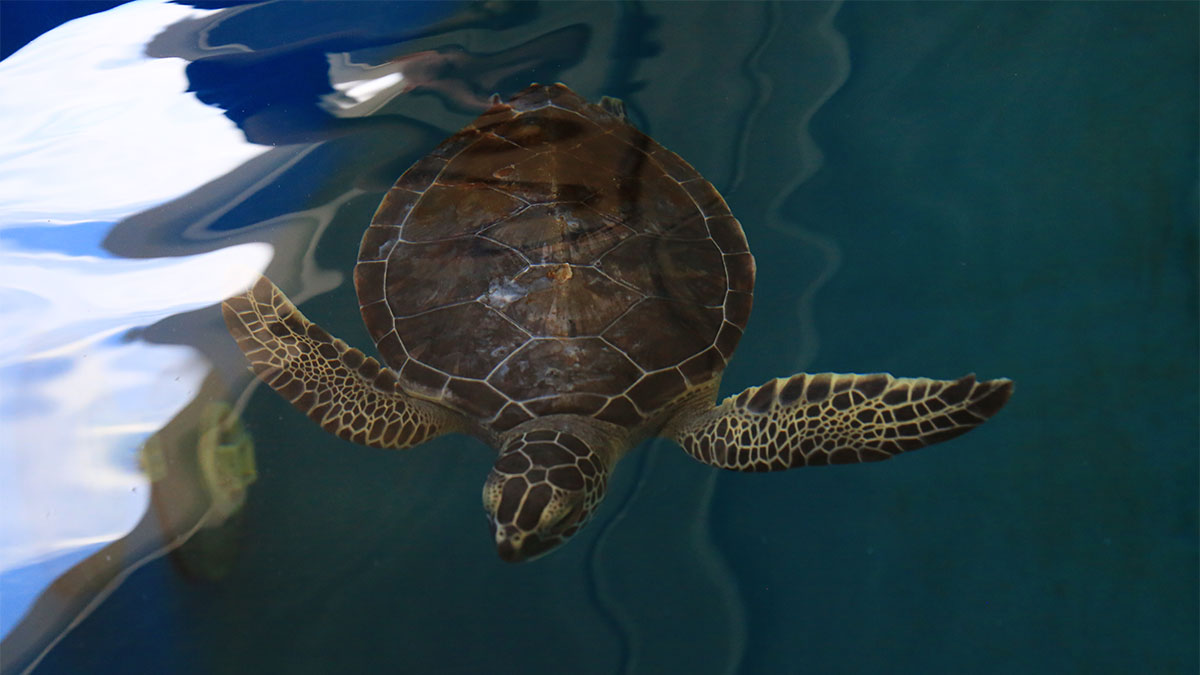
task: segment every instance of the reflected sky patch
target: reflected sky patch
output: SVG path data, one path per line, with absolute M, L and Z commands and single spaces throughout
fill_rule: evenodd
M 144 57 L 144 45 L 169 24 L 213 13 L 160 2 L 136 2 L 67 23 L 40 37 L 0 63 L 0 324 L 0 469 L 0 590 L 0 631 L 7 632 L 52 578 L 99 547 L 126 534 L 144 514 L 150 490 L 136 460 L 140 445 L 191 400 L 211 367 L 197 351 L 187 346 L 150 344 L 134 337 L 138 330 L 173 315 L 212 305 L 247 286 L 272 258 L 269 244 L 249 243 L 195 255 L 134 260 L 115 257 L 100 245 L 115 222 L 186 194 L 268 150 L 250 144 L 221 111 L 204 105 L 187 92 L 186 60 Z

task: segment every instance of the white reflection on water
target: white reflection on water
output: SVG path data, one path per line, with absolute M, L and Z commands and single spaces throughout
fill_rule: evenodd
M 190 347 L 149 344 L 126 336 L 171 315 L 210 305 L 246 286 L 270 262 L 271 246 L 251 243 L 193 256 L 137 260 L 115 259 L 99 243 L 114 222 L 187 193 L 266 150 L 246 143 L 232 122 L 186 93 L 185 60 L 145 58 L 143 46 L 167 24 L 212 13 L 158 2 L 137 2 L 59 26 L 0 63 L 0 325 L 0 494 L 4 494 L 0 517 L 0 635 L 10 630 L 44 585 L 95 549 L 124 535 L 145 512 L 150 487 L 136 465 L 140 444 L 192 399 L 210 366 Z

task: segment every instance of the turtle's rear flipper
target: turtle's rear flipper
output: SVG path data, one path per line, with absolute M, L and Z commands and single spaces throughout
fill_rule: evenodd
M 225 321 L 256 375 L 326 430 L 344 439 L 373 447 L 390 448 L 411 447 L 440 434 L 456 430 L 456 416 L 440 406 L 410 397 L 399 388 L 394 373 L 309 321 L 272 282 L 262 276 L 246 293 L 228 299 L 221 305 Z
M 800 374 L 746 390 L 708 410 L 682 414 L 668 425 L 663 435 L 676 439 L 695 459 L 722 468 L 744 471 L 771 471 L 803 466 L 876 461 L 955 437 L 986 421 L 1006 403 L 1012 392 L 1012 381 L 1005 379 L 978 382 L 972 374 L 955 381 L 892 377 L 886 374 Z

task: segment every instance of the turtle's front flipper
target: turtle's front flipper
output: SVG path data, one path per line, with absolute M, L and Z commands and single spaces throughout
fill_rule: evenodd
M 670 423 L 662 434 L 674 438 L 697 460 L 723 468 L 744 471 L 772 471 L 802 466 L 875 461 L 955 437 L 986 421 L 1008 401 L 1013 382 L 1003 379 L 978 382 L 972 374 L 955 381 L 891 377 L 886 375 L 824 374 L 800 374 L 746 390 L 710 409 L 685 412 Z
M 262 276 L 247 293 L 227 299 L 222 306 L 226 325 L 250 363 L 251 370 L 300 410 L 328 431 L 346 440 L 379 448 L 400 448 L 411 447 L 440 434 L 457 430 L 457 417 L 440 406 L 408 396 L 399 388 L 394 373 L 309 321 L 272 282 Z

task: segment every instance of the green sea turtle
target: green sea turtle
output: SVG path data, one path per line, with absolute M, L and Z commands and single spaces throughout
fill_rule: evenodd
M 616 462 L 643 439 L 659 435 L 676 440 L 693 458 L 716 467 L 741 471 L 770 471 L 813 465 L 874 461 L 955 437 L 987 420 L 1009 400 L 1012 381 L 907 379 L 883 374 L 801 374 L 768 382 L 716 403 L 718 384 L 750 315 L 756 267 L 741 227 L 718 192 L 685 161 L 633 127 L 613 98 L 591 105 L 562 84 L 531 86 L 504 103 L 497 96 L 488 110 L 406 171 L 384 198 L 361 242 L 354 278 L 362 315 L 385 366 L 310 323 L 266 277 L 222 306 L 226 322 L 256 374 L 329 432 L 356 443 L 383 448 L 408 448 L 450 431 L 471 434 L 499 451 L 482 496 L 498 552 L 505 561 L 525 560 L 548 551 L 576 533 L 594 513 Z

